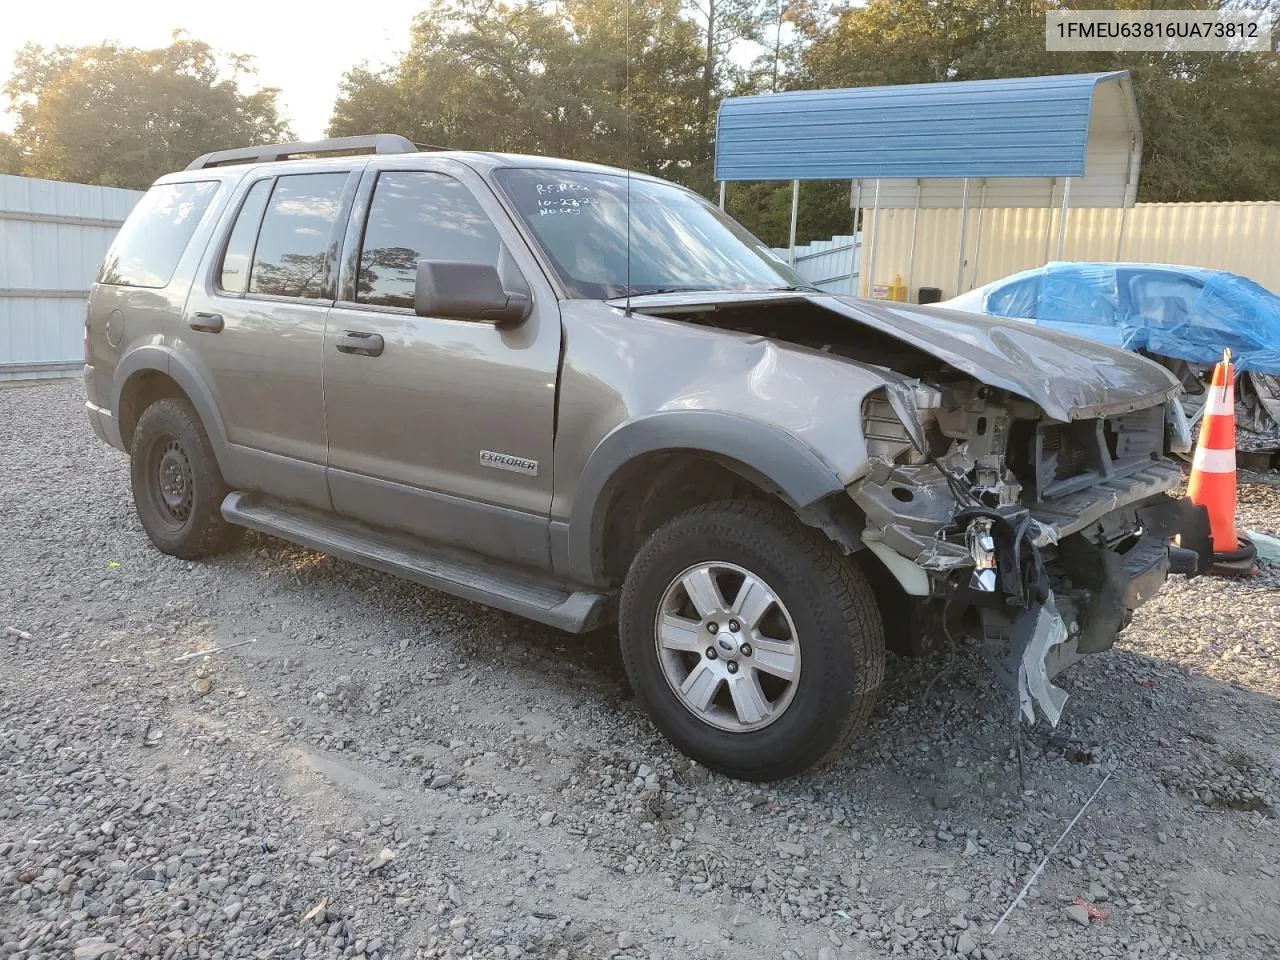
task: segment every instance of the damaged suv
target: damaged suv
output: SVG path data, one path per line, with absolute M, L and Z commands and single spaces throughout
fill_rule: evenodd
M 732 776 L 763 780 L 794 774 L 837 752 L 871 715 L 884 672 L 886 642 L 910 653 L 959 634 L 977 638 L 1011 693 L 1011 712 L 1056 723 L 1066 698 L 1050 678 L 1081 655 L 1102 651 L 1170 574 L 1197 574 L 1209 560 L 1205 512 L 1169 495 L 1181 472 L 1164 454 L 1189 442 L 1172 375 L 1137 355 L 1019 323 L 938 309 L 862 301 L 818 292 L 725 214 L 689 191 L 654 178 L 565 160 L 419 149 L 395 136 L 219 151 L 157 181 L 128 219 L 93 286 L 85 328 L 87 411 L 95 432 L 130 455 L 132 490 L 141 524 L 160 551 L 191 560 L 230 548 L 246 527 L 573 632 L 617 622 L 627 674 L 654 723 L 686 754 Z

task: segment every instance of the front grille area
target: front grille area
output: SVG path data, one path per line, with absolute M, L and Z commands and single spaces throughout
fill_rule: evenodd
M 1042 502 L 1067 495 L 1108 478 L 1128 475 L 1163 457 L 1164 409 L 1158 406 L 1115 417 L 1033 425 L 1028 424 L 1015 432 L 1016 442 L 1010 460 L 1011 467 L 1035 502 Z
M 1091 454 L 1095 445 L 1094 428 L 1095 421 L 1084 421 L 1076 424 L 1053 425 L 1042 428 L 1040 456 L 1051 464 L 1056 480 L 1070 479 L 1079 476 L 1090 469 Z

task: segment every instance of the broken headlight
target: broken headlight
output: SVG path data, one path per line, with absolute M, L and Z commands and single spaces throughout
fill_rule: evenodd
M 968 525 L 965 532 L 967 546 L 974 563 L 974 570 L 971 576 L 971 589 L 987 593 L 995 592 L 997 580 L 997 557 L 991 518 L 983 516 L 974 518 Z

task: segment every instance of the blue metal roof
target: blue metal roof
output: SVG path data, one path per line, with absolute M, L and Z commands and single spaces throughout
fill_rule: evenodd
M 1127 80 L 1127 71 L 1102 73 L 806 91 L 731 98 L 722 102 L 717 121 L 715 176 L 717 181 L 884 178 L 1083 177 L 1094 92 L 1100 83 Z

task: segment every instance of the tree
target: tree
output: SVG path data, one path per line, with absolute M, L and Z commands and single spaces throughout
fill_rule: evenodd
M 0 133 L 0 174 L 21 174 L 22 164 L 21 150 L 10 136 Z
M 1274 54 L 1094 53 L 1049 53 L 1044 50 L 1045 12 L 1067 4 L 1041 0 L 870 0 L 865 6 L 843 10 L 832 29 L 816 39 L 803 56 L 805 86 L 833 87 L 979 79 L 1126 69 L 1131 71 L 1143 126 L 1144 156 L 1139 191 L 1140 201 L 1198 201 L 1274 199 L 1275 184 L 1280 182 L 1280 67 Z M 1133 3 L 1113 2 L 1111 7 L 1126 8 Z
M 245 93 L 241 83 L 253 75 L 251 60 L 242 56 L 220 57 L 211 47 L 177 32 L 168 47 L 146 50 L 106 43 L 97 46 L 45 48 L 28 44 L 19 52 L 5 90 L 19 116 L 13 139 L 23 155 L 23 171 L 30 176 L 144 189 L 160 175 L 181 168 L 197 156 L 212 149 L 281 141 L 290 136 L 277 108 L 277 90 L 270 88 Z
M 790 181 L 731 183 L 726 194 L 726 211 L 755 235 L 772 247 L 786 247 L 789 243 L 792 190 Z M 802 181 L 797 218 L 797 244 L 803 244 L 815 239 L 827 239 L 833 236 L 851 234 L 853 224 L 849 181 Z
M 719 105 L 727 92 L 757 92 L 761 89 L 759 73 L 746 70 L 735 61 L 732 54 L 744 45 L 763 46 L 770 16 L 781 9 L 776 0 L 686 0 L 686 12 L 696 26 L 699 36 L 701 77 L 697 97 L 697 125 L 701 150 L 695 168 L 690 172 L 689 185 L 704 192 L 710 192 L 713 181 L 712 169 L 715 139 L 715 122 Z
M 610 0 L 567 0 L 551 13 L 534 1 L 511 6 L 489 0 L 436 1 L 413 25 L 409 49 L 399 63 L 378 73 L 361 66 L 347 73 L 329 128 L 330 136 L 365 133 L 375 129 L 398 132 L 416 141 L 458 148 L 548 154 L 642 169 L 679 179 L 693 163 L 697 147 L 694 121 L 698 52 L 693 27 L 681 18 L 675 0 L 635 0 L 631 3 L 629 105 L 626 8 Z
M 762 50 L 752 63 L 750 71 L 737 81 L 742 93 L 783 91 L 791 88 L 802 65 L 802 57 L 809 44 L 826 28 L 830 20 L 829 12 L 811 0 L 761 0 L 761 42 Z

